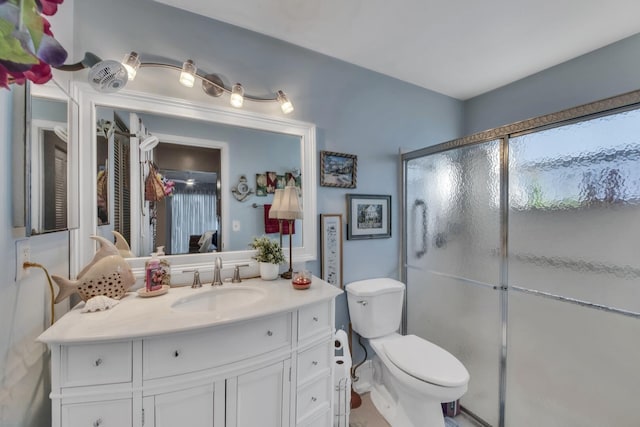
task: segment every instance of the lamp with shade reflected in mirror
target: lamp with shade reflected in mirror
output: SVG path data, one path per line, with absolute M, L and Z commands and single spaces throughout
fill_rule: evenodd
M 300 204 L 297 187 L 293 186 L 286 186 L 282 193 L 282 198 L 274 215 L 279 220 L 287 220 L 289 228 L 289 270 L 281 274 L 281 277 L 287 279 L 291 279 L 293 274 L 292 257 L 292 236 L 293 222 L 297 219 L 303 219 L 303 212 Z

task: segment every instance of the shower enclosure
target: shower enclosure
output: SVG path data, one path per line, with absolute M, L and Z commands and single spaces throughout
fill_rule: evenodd
M 486 425 L 498 427 L 640 426 L 640 414 L 633 409 L 640 394 L 640 104 L 640 91 L 532 120 L 523 122 L 402 155 L 403 167 L 403 273 L 407 288 L 404 325 L 406 332 L 421 336 L 448 350 L 464 363 L 471 375 L 468 393 L 461 399 L 462 408 Z

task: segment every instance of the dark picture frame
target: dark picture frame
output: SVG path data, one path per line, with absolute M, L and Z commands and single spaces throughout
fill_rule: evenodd
M 357 155 L 325 151 L 320 151 L 320 185 L 327 187 L 350 188 L 356 188 L 357 180 Z
M 320 214 L 321 232 L 321 278 L 331 284 L 338 287 L 343 288 L 343 249 L 342 214 Z
M 391 237 L 391 195 L 371 195 L 347 194 L 347 240 L 360 240 Z

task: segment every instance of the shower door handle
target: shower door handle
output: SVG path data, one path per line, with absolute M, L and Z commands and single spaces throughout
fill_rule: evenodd
M 415 254 L 416 258 L 421 258 L 426 254 L 427 250 L 427 207 L 425 201 L 418 198 L 413 204 L 413 208 L 414 214 L 416 219 L 419 219 L 420 237 L 420 246 L 415 248 Z

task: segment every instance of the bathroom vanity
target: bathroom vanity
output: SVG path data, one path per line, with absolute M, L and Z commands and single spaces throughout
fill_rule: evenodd
M 82 303 L 69 312 L 38 338 L 51 348 L 52 427 L 80 427 L 177 426 L 202 427 L 279 427 L 290 426 L 327 427 L 332 425 L 334 298 L 343 291 L 315 277 L 309 290 L 294 290 L 289 280 L 264 281 L 257 279 L 215 287 L 206 285 L 199 289 L 187 287 L 171 288 L 167 294 L 151 298 L 141 298 L 134 292 L 127 294 L 117 306 L 103 312 L 81 313 Z

